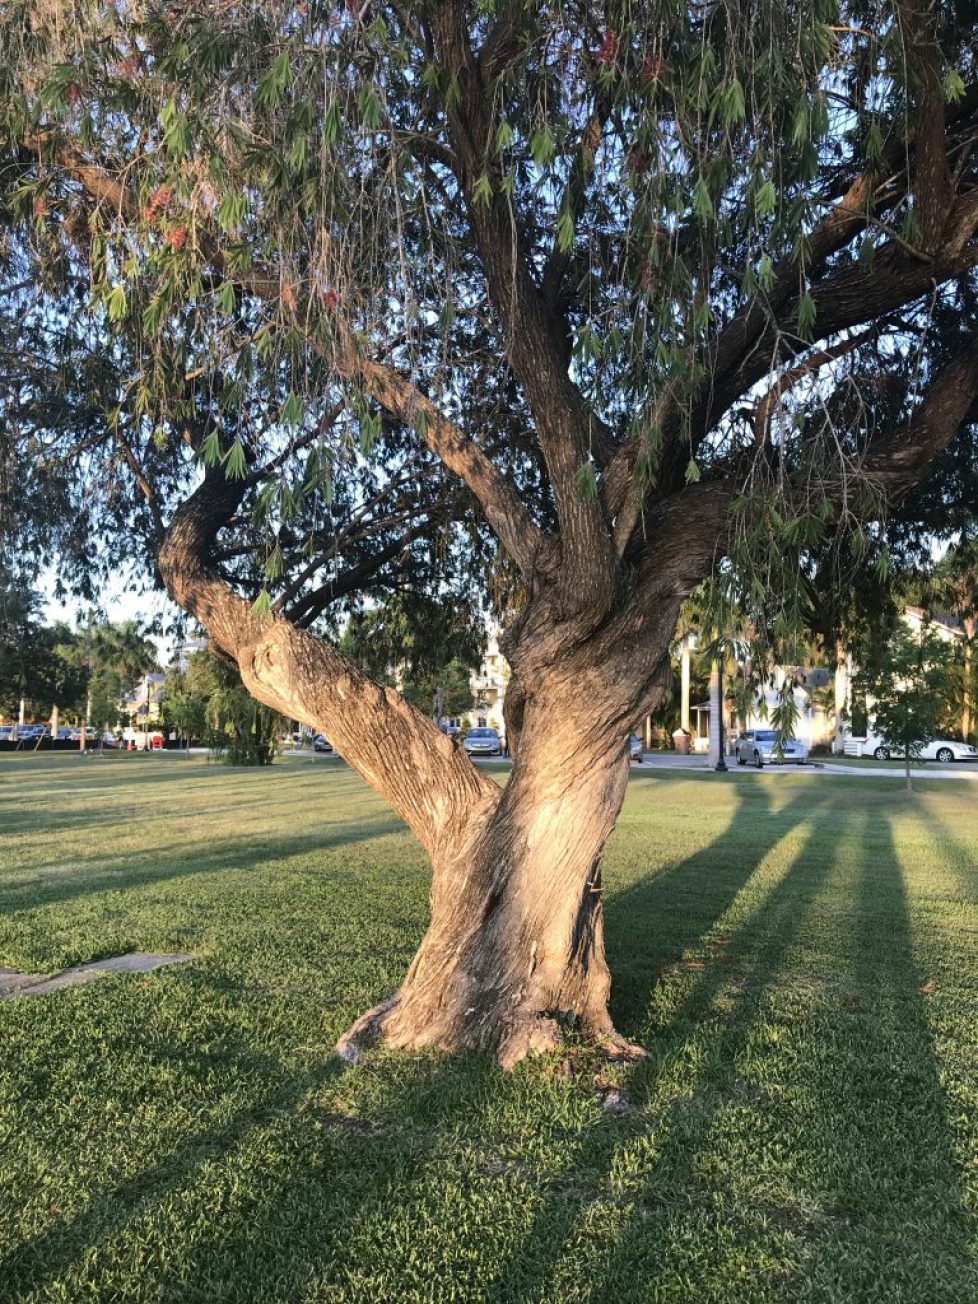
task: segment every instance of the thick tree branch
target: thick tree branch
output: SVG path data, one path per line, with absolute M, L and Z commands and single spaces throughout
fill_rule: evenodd
M 201 486 L 177 509 L 159 556 L 160 572 L 173 599 L 205 626 L 218 649 L 236 661 L 246 687 L 254 697 L 281 713 L 327 733 L 340 755 L 389 801 L 433 857 L 443 857 L 464 848 L 498 803 L 500 790 L 490 778 L 480 773 L 452 741 L 393 690 L 377 685 L 331 647 L 276 615 L 261 617 L 216 574 L 208 557 L 219 528 L 236 511 L 242 491 L 239 483 L 228 482 L 219 466 L 209 469 Z
M 952 194 L 951 176 L 946 155 L 944 96 L 942 82 L 942 59 L 938 36 L 939 15 L 936 0 L 897 0 L 896 8 L 904 44 L 905 56 L 911 87 L 914 124 L 914 147 L 911 165 L 913 198 L 920 244 L 925 252 L 934 253 L 939 247 Z
M 926 478 L 937 457 L 949 446 L 978 398 L 978 331 L 974 332 L 934 378 L 910 419 L 871 443 L 861 464 L 816 486 L 810 481 L 803 488 L 806 501 L 815 489 L 840 513 L 845 499 L 860 483 L 879 493 L 888 507 Z M 746 488 L 750 471 L 721 480 L 689 486 L 657 504 L 650 513 L 647 532 L 636 565 L 641 603 L 650 608 L 676 594 L 686 596 L 729 547 L 732 528 L 731 508 L 735 497 Z M 781 378 L 782 384 L 794 375 L 794 371 Z
M 736 314 L 720 334 L 711 353 L 711 385 L 717 385 L 758 348 L 763 335 L 793 301 L 798 293 L 799 261 L 794 255 L 775 271 L 773 283 L 766 295 L 758 296 Z M 825 213 L 812 230 L 807 240 L 807 267 L 813 275 L 863 229 L 875 186 L 875 174 L 865 173 L 851 181 L 841 198 Z M 619 554 L 623 551 L 640 514 L 645 491 L 634 487 L 633 474 L 640 447 L 640 439 L 634 435 L 622 445 L 603 476 L 602 489 L 610 515 L 616 519 L 616 538 Z M 677 487 L 676 480 L 689 459 L 690 448 L 677 446 L 679 409 L 672 390 L 656 399 L 655 411 L 649 415 L 648 423 L 662 432 L 663 445 L 661 455 L 662 478 L 672 491 Z
M 572 163 L 561 207 L 571 218 L 576 225 L 583 210 L 589 182 L 593 173 L 595 158 L 600 144 L 604 126 L 611 111 L 612 103 L 610 93 L 599 93 L 593 112 L 590 115 L 582 133 L 579 148 Z M 542 297 L 550 308 L 555 309 L 573 252 L 572 244 L 562 249 L 556 238 L 544 270 L 541 285 Z
M 935 459 L 947 448 L 965 420 L 978 394 L 978 331 L 975 331 L 949 362 L 937 373 L 912 416 L 905 425 L 871 443 L 858 474 L 883 491 L 888 501 L 893 501 L 922 480 L 931 468 Z
M 555 499 L 561 530 L 565 608 L 602 609 L 614 593 L 615 565 L 609 526 L 600 499 L 582 493 L 580 477 L 591 459 L 592 434 L 602 423 L 589 409 L 567 371 L 566 326 L 544 300 L 534 280 L 522 243 L 517 217 L 502 192 L 502 179 L 492 147 L 493 119 L 478 63 L 468 43 L 466 6 L 451 0 L 438 6 L 433 19 L 433 33 L 440 60 L 460 91 L 449 110 L 450 133 L 460 165 L 459 180 L 469 202 L 469 219 L 494 310 L 503 327 L 507 343 L 507 357 L 523 389 L 533 416 Z M 485 173 L 493 192 L 486 200 L 474 198 L 475 182 Z M 608 432 L 601 431 L 600 442 L 606 447 Z
M 532 574 L 545 548 L 545 538 L 508 480 L 482 449 L 408 380 L 392 367 L 360 357 L 349 333 L 341 326 L 338 330 L 334 363 L 341 377 L 348 380 L 359 379 L 368 393 L 390 414 L 405 425 L 420 431 L 425 442 L 447 468 L 461 479 L 475 496 L 505 550 L 527 577 Z

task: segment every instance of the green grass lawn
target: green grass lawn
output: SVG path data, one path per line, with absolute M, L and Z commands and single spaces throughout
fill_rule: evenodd
M 607 932 L 618 1026 L 651 1050 L 642 1066 L 610 1070 L 577 1049 L 564 1062 L 530 1061 L 506 1076 L 485 1058 L 370 1054 L 358 1070 L 342 1070 L 330 1052 L 335 1037 L 357 1014 L 396 986 L 425 926 L 427 879 L 423 855 L 387 808 L 341 764 L 288 761 L 267 772 L 240 771 L 170 756 L 0 758 L 0 964 L 44 971 L 130 949 L 195 951 L 195 963 L 0 1005 L 0 1300 L 13 1301 L 256 1301 L 552 1301 L 828 1301 L 978 1301 L 975 1224 L 978 1175 L 978 804 L 971 784 L 924 784 L 911 800 L 889 779 L 633 772 L 628 800 L 607 855 Z M 621 1081 L 632 1104 L 622 1115 L 602 1111 L 596 1087 Z
M 871 756 L 856 757 L 827 755 L 812 756 L 812 762 L 858 768 L 881 768 L 902 773 L 906 770 L 904 758 L 899 758 L 880 761 Z M 911 766 L 913 777 L 926 777 L 929 772 L 937 771 L 941 772 L 948 771 L 971 773 L 978 771 L 978 764 L 972 761 L 941 763 L 929 760 L 912 759 Z

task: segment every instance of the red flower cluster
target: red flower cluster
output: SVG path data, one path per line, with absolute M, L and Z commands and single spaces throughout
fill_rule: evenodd
M 147 203 L 142 210 L 142 216 L 145 221 L 153 221 L 161 211 L 165 211 L 168 207 L 172 198 L 172 188 L 168 184 L 159 187 L 151 194 Z
M 167 231 L 164 237 L 165 243 L 170 247 L 176 250 L 183 248 L 186 243 L 188 235 L 186 227 L 174 227 Z
M 619 52 L 620 44 L 619 38 L 616 32 L 609 30 L 604 35 L 601 46 L 594 57 L 599 66 L 611 66 L 616 60 Z
M 651 57 L 646 58 L 643 64 L 642 75 L 643 84 L 647 86 L 652 83 L 663 80 L 666 70 L 666 65 L 664 60 L 661 56 Z
M 33 202 L 33 214 L 35 218 L 43 218 L 47 216 L 49 212 L 49 206 L 47 200 L 42 196 L 36 196 Z
M 332 312 L 336 309 L 339 303 L 339 296 L 335 289 L 328 288 L 323 295 L 323 302 L 327 311 Z
M 137 51 L 128 55 L 122 60 L 118 66 L 118 75 L 127 80 L 133 79 L 141 69 L 142 63 L 141 56 Z
M 76 82 L 70 82 L 65 89 L 65 98 L 68 104 L 72 106 L 76 105 L 81 97 L 81 88 Z

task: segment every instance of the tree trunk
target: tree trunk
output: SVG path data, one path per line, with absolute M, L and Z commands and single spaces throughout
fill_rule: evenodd
M 215 521 L 236 504 L 233 488 L 213 472 L 174 517 L 159 563 L 173 597 L 206 625 L 215 644 L 236 661 L 248 691 L 262 703 L 328 734 L 339 752 L 401 815 L 430 855 L 433 868 L 431 924 L 398 992 L 357 1020 L 336 1045 L 341 1056 L 354 1061 L 361 1039 L 376 1034 L 395 1047 L 492 1048 L 507 1067 L 532 1051 L 554 1046 L 566 1030 L 575 1029 L 614 1054 L 641 1054 L 616 1034 L 607 1009 L 610 981 L 603 944 L 600 855 L 622 805 L 629 771 L 628 732 L 659 702 L 668 673 L 668 648 L 686 586 L 670 573 L 658 589 L 651 584 L 590 625 L 567 619 L 551 591 L 528 603 L 506 635 L 505 653 L 513 671 L 506 698 L 506 731 L 515 760 L 509 783 L 502 790 L 444 734 L 391 689 L 373 683 L 332 647 L 275 615 L 260 617 L 206 563 Z
M 359 1019 L 338 1044 L 340 1054 L 355 1060 L 359 1038 L 376 1033 L 393 1047 L 492 1048 L 507 1068 L 528 1053 L 553 1048 L 567 1031 L 574 1030 L 614 1054 L 637 1055 L 643 1053 L 616 1034 L 607 1009 L 611 981 L 604 950 L 600 855 L 622 805 L 628 777 L 627 724 L 605 720 L 589 706 L 585 684 L 574 695 L 536 691 L 524 704 L 517 761 L 497 807 L 448 858 L 434 857 L 430 926 L 397 995 Z
M 973 642 L 976 630 L 976 621 L 974 617 L 964 617 L 963 624 L 966 638 L 964 656 L 964 689 L 962 705 L 962 737 L 965 742 L 969 741 L 972 728 L 972 700 L 971 687 L 973 671 Z

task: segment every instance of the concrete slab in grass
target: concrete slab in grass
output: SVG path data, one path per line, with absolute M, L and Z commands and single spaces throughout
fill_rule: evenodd
M 67 987 L 83 985 L 109 973 L 146 973 L 165 966 L 188 962 L 196 957 L 188 953 L 142 953 L 135 952 L 74 966 L 54 975 L 37 974 L 0 967 L 0 1001 L 21 997 L 40 996 Z

